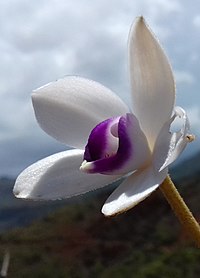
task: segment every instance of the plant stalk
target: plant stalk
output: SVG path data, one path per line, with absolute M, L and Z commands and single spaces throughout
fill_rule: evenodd
M 188 235 L 194 242 L 197 246 L 199 249 L 200 247 L 200 227 L 198 222 L 197 222 L 189 209 L 180 195 L 174 184 L 169 176 L 167 176 L 165 180 L 163 182 L 160 187 L 160 189 L 164 195 L 171 207 L 177 217 Z

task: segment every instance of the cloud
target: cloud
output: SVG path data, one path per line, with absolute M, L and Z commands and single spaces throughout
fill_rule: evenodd
M 187 110 L 187 111 L 190 121 L 192 128 L 193 129 L 197 131 L 199 135 L 200 133 L 200 107 L 195 105 L 191 107 Z
M 14 1 L 8 0 L 1 2 L 0 15 L 0 96 L 0 174 L 9 174 L 12 168 L 12 173 L 18 173 L 19 169 L 49 153 L 64 148 L 60 144 L 50 138 L 42 132 L 36 122 L 31 104 L 30 95 L 32 90 L 44 84 L 57 79 L 68 74 L 74 74 L 97 80 L 110 88 L 120 95 L 125 101 L 129 102 L 129 90 L 127 62 L 127 41 L 129 29 L 135 16 L 144 15 L 166 50 L 176 71 L 177 85 L 178 89 L 181 93 L 178 98 L 179 105 L 186 105 L 191 108 L 199 99 L 198 75 L 200 71 L 199 54 L 200 43 L 198 39 L 199 35 L 198 28 L 194 28 L 198 23 L 199 14 L 196 12 L 200 6 L 199 2 L 195 0 L 192 6 L 188 1 L 172 0 L 139 0 L 133 1 L 127 0 L 123 1 L 109 0 L 95 1 L 81 0 L 40 0 L 30 1 L 22 0 Z M 193 94 L 190 98 L 187 91 L 189 87 Z
M 178 70 L 180 71 L 176 70 L 174 72 L 177 84 L 178 83 L 182 83 L 191 85 L 192 84 L 195 82 L 195 79 L 193 75 L 189 72 Z
M 194 18 L 192 22 L 193 22 L 194 26 L 198 28 L 200 27 L 200 14 L 197 14 Z

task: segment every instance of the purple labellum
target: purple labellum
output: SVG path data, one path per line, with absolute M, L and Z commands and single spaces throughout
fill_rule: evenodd
M 135 127 L 135 122 L 138 126 L 138 122 L 133 114 L 127 114 L 123 116 L 106 120 L 95 127 L 92 131 L 89 137 L 87 146 L 85 147 L 84 161 L 81 167 L 82 170 L 88 173 L 93 173 L 112 174 L 116 171 L 116 174 L 120 174 L 121 170 L 127 172 L 133 169 L 127 169 L 126 165 L 134 155 L 134 147 L 132 139 L 132 131 Z
M 85 160 L 89 162 L 98 160 L 107 157 L 111 156 L 111 155 L 116 153 L 118 149 L 118 124 L 120 117 L 116 117 L 118 118 L 111 118 L 104 121 L 97 125 L 92 131 L 89 137 L 88 142 L 88 143 L 85 148 L 84 159 Z M 114 129 L 114 127 L 117 127 L 117 133 Z

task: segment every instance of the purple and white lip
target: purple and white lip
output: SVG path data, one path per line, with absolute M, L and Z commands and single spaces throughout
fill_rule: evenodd
M 150 152 L 146 138 L 139 125 L 138 121 L 134 115 L 128 112 L 126 115 L 120 117 L 112 118 L 106 120 L 97 125 L 91 132 L 86 147 L 85 146 L 84 160 L 80 168 L 83 172 L 90 173 L 113 174 L 117 174 L 119 175 L 128 173 L 134 171 L 146 161 L 147 161 L 150 156 Z

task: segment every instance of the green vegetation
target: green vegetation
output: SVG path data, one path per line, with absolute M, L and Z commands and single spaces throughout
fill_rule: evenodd
M 68 277 L 77 278 L 81 277 L 96 278 L 108 278 L 112 277 L 119 278 L 190 278 L 200 277 L 200 250 L 195 248 L 183 231 L 173 213 L 159 190 L 158 190 L 147 199 L 130 211 L 116 217 L 107 219 L 100 212 L 101 207 L 109 193 L 109 187 L 82 198 L 76 198 L 71 202 L 43 219 L 25 228 L 19 228 L 0 235 L 0 263 L 2 262 L 4 251 L 9 248 L 11 257 L 8 277 L 21 278 L 40 278 L 52 277 L 57 278 Z M 197 219 L 200 219 L 199 195 L 200 177 L 197 175 L 179 182 L 182 194 Z

